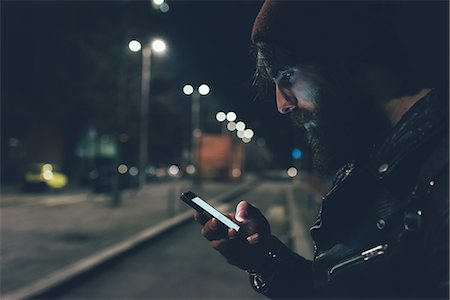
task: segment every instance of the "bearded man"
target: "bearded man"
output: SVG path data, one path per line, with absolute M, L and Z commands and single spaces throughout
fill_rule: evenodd
M 311 231 L 315 246 L 314 260 L 309 261 L 290 250 L 271 234 L 268 222 L 259 210 L 243 200 L 230 217 L 246 229 L 246 237 L 242 238 L 233 230 L 226 230 L 214 219 L 204 222 L 201 215 L 196 215 L 197 221 L 203 225 L 202 233 L 230 263 L 249 272 L 252 287 L 271 298 L 449 298 L 448 212 L 448 2 L 393 2 L 281 1 L 266 0 L 253 24 L 252 39 L 256 49 L 257 82 L 272 81 L 275 85 L 276 104 L 280 114 L 290 113 L 297 124 L 306 130 L 313 151 L 315 168 L 323 174 L 335 174 L 333 186 L 323 199 L 321 211 Z

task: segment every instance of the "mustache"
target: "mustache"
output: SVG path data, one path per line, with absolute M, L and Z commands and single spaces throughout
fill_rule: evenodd
M 317 118 L 315 113 L 306 110 L 302 110 L 297 108 L 295 110 L 291 112 L 290 116 L 293 123 L 297 126 L 301 127 L 305 127 L 305 123 L 306 124 L 310 122 L 317 121 Z

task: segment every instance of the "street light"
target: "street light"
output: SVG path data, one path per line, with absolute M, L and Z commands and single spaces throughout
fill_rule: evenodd
M 148 122 L 149 100 L 151 73 L 151 59 L 153 51 L 156 53 L 163 53 L 166 49 L 166 45 L 164 41 L 160 39 L 154 39 L 146 44 L 142 47 L 140 42 L 136 40 L 129 41 L 129 49 L 134 52 L 138 52 L 142 49 L 142 60 L 141 83 L 141 95 L 140 134 L 139 157 L 139 186 L 143 187 L 145 183 L 145 173 L 144 171 L 146 167 L 148 158 Z
M 198 184 L 199 176 L 200 169 L 199 160 L 199 144 L 198 142 L 201 135 L 200 122 L 200 97 L 208 95 L 210 91 L 210 87 L 206 84 L 201 84 L 196 91 L 192 85 L 186 84 L 183 88 L 183 93 L 187 96 L 192 96 L 191 107 L 192 136 L 191 145 L 191 161 L 196 169 L 196 173 L 194 178 Z

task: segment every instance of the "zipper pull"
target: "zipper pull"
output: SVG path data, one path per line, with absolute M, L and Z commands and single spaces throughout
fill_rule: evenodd
M 388 247 L 388 244 L 383 244 L 385 245 L 379 245 L 373 248 L 367 250 L 361 253 L 362 258 L 363 256 L 364 261 L 367 261 L 373 258 L 378 256 L 383 255 Z

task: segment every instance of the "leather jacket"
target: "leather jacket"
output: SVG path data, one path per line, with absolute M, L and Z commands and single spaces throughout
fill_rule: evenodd
M 288 298 L 292 299 L 309 298 L 389 298 L 393 299 L 406 298 L 449 298 L 449 234 L 448 211 L 449 201 L 448 104 L 433 91 L 412 107 L 402 118 L 381 147 L 369 154 L 366 160 L 350 162 L 337 173 L 332 189 L 324 198 L 319 216 L 310 230 L 316 247 L 313 263 L 290 251 L 274 237 L 272 245 L 276 270 L 271 278 L 263 278 L 257 274 L 250 275 L 253 288 L 271 298 Z

